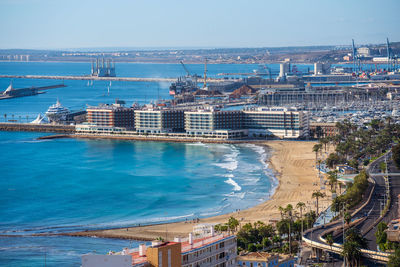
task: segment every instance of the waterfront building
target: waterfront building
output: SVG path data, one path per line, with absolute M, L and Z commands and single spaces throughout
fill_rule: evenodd
M 272 107 L 271 108 L 265 107 L 258 107 L 254 108 L 250 108 L 243 111 L 243 127 L 248 129 L 248 135 L 251 137 L 259 137 L 276 136 L 282 138 L 298 138 L 308 136 L 309 128 L 309 117 L 307 112 L 299 111 L 294 108 Z
M 236 267 L 237 245 L 236 236 L 224 234 L 215 234 L 212 230 L 210 234 L 195 236 L 191 232 L 187 238 L 176 238 L 172 241 L 161 241 L 157 240 L 152 242 L 148 248 L 144 243 L 135 249 L 130 249 L 126 248 L 119 252 L 111 252 L 107 255 L 98 255 L 88 254 L 82 256 L 82 267 L 124 267 L 128 266 L 141 267 L 191 267 L 195 266 L 202 267 L 208 266 L 219 267 Z
M 238 138 L 243 137 L 247 135 L 247 131 L 242 127 L 242 111 L 224 111 L 212 109 L 208 110 L 186 111 L 185 114 L 185 130 L 187 135 L 197 137 L 202 137 L 231 138 Z
M 339 132 L 336 126 L 336 123 L 320 122 L 311 122 L 310 124 L 310 128 L 309 133 L 310 131 L 310 137 L 320 139 L 318 138 L 325 137 L 332 137 L 338 134 Z
M 240 267 L 293 267 L 295 262 L 294 263 L 294 258 L 291 256 L 283 256 L 276 254 L 271 254 L 264 252 L 251 252 L 244 254 L 237 257 L 237 266 Z
M 96 107 L 90 106 L 87 109 L 87 120 L 88 124 L 103 127 L 120 127 L 128 129 L 134 129 L 135 125 L 134 114 L 134 108 L 128 108 L 124 107 L 120 104 L 113 104 L 109 105 L 107 104 L 103 104 Z
M 184 110 L 164 109 L 150 107 L 145 109 L 135 110 L 135 123 L 136 131 L 140 134 L 156 134 L 165 133 L 184 132 Z

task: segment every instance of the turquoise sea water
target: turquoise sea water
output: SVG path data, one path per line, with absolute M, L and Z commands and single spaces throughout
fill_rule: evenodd
M 268 199 L 277 184 L 272 172 L 265 163 L 269 152 L 263 147 L 253 145 L 195 144 L 73 139 L 35 140 L 44 133 L 14 132 L 0 132 L 0 266 L 43 266 L 45 258 L 47 266 L 79 266 L 82 254 L 90 252 L 105 253 L 110 250 L 120 250 L 124 247 L 137 246 L 137 242 L 96 238 L 48 237 L 32 237 L 31 234 L 126 226 L 150 223 L 207 217 L 253 206 Z M 142 103 L 162 97 L 168 98 L 168 86 L 155 83 L 113 83 L 110 96 L 103 96 L 107 83 L 99 83 L 89 88 L 84 81 L 64 81 L 69 87 L 49 90 L 46 94 L 0 101 L 0 114 L 7 114 L 7 118 L 29 118 L 45 111 L 58 98 L 66 106 L 72 109 L 84 108 L 85 104 L 110 103 L 114 98 L 125 99 L 128 103 L 138 101 Z M 0 63 L 0 74 L 78 74 L 91 65 L 80 63 L 12 63 Z M 146 76 L 150 76 L 154 73 L 168 73 L 168 77 L 182 74 L 180 65 L 134 64 L 117 65 L 118 73 Z M 248 71 L 257 67 L 246 65 L 222 65 L 210 67 L 210 73 Z M 12 81 L 16 88 L 33 85 L 40 86 L 56 83 L 48 80 L 16 80 Z M 0 87 L 6 88 L 10 79 L 0 79 Z

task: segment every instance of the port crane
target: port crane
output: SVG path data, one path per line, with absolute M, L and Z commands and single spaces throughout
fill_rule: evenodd
M 207 58 L 205 58 L 204 73 L 204 80 L 203 89 L 206 89 L 207 87 Z
M 183 62 L 184 61 L 180 61 L 180 63 L 184 69 L 187 74 L 188 77 L 192 77 L 191 76 L 190 72 L 186 66 Z
M 353 64 L 353 71 L 356 73 L 360 71 L 361 71 L 361 61 L 356 48 L 354 43 L 354 39 L 352 39 L 352 48 Z

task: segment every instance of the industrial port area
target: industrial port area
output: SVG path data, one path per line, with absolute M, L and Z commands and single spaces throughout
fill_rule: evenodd
M 279 63 L 279 73 L 266 63 L 262 64 L 251 73 L 220 73 L 209 78 L 207 66 L 211 61 L 208 56 L 203 58 L 204 73 L 200 75 L 192 73 L 188 64 L 175 55 L 186 75 L 178 78 L 167 77 L 163 78 L 123 77 L 118 76 L 118 64 L 115 64 L 115 57 L 90 57 L 91 67 L 90 75 L 72 76 L 18 75 L 1 75 L 0 78 L 25 79 L 72 80 L 87 80 L 89 84 L 97 80 L 114 81 L 139 82 L 169 82 L 170 99 L 158 100 L 154 103 L 128 105 L 122 100 L 97 106 L 89 106 L 84 110 L 72 113 L 58 102 L 46 112 L 47 118 L 40 115 L 33 123 L 76 125 L 75 135 L 118 136 L 137 138 L 137 136 L 147 137 L 194 140 L 204 139 L 209 140 L 233 139 L 238 140 L 274 138 L 305 139 L 316 137 L 315 129 L 331 127 L 336 123 L 348 120 L 359 125 L 365 125 L 376 119 L 385 119 L 391 117 L 396 123 L 400 123 L 400 73 L 397 51 L 387 38 L 385 49 L 380 46 L 368 47 L 356 47 L 353 39 L 351 49 L 344 57 L 352 61 L 348 64 L 334 64 L 328 61 L 313 62 L 313 69 L 308 68 L 306 73 L 299 70 L 298 65 L 289 57 Z M 41 93 L 43 89 L 63 87 L 65 83 L 61 85 L 16 89 L 10 85 L 1 95 L 1 99 L 29 96 Z M 375 52 L 383 55 L 379 64 L 368 63 Z

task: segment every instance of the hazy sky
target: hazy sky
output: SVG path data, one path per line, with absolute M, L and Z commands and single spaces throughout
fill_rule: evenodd
M 109 47 L 252 47 L 343 44 L 350 44 L 353 37 L 357 43 L 384 43 L 386 36 L 392 41 L 400 41 L 400 0 L 294 0 L 290 1 L 278 0 L 204 0 L 200 1 L 180 0 L 109 0 L 105 1 L 73 0 L 0 0 L 0 48 L 54 48 Z

